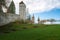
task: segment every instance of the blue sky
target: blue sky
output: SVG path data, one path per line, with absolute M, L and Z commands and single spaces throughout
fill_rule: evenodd
M 35 21 L 36 23 L 39 16 L 40 20 L 49 19 L 53 19 L 60 20 L 60 8 L 55 8 L 49 11 L 47 11 L 35 13 L 34 14 L 36 20 Z M 30 15 L 33 16 L 33 14 Z
M 35 13 L 33 14 L 37 17 L 39 17 L 43 19 L 50 19 L 48 18 L 60 19 L 60 9 L 59 8 L 55 8 L 49 11 L 41 12 Z

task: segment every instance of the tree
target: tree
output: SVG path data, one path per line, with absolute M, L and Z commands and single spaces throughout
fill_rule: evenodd
M 15 5 L 13 1 L 12 1 L 8 9 L 8 12 L 14 14 L 15 14 Z
M 54 20 L 56 19 L 50 19 L 49 22 L 50 20 L 51 24 L 56 21 Z
M 29 20 L 31 20 L 31 16 L 29 15 L 27 20 L 31 21 Z
M 28 15 L 28 17 L 26 21 L 24 22 L 29 23 L 31 22 L 31 15 Z

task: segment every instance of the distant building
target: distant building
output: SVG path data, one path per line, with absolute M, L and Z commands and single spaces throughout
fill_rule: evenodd
M 24 20 L 25 21 L 27 16 L 25 15 L 27 15 L 26 12 L 26 6 L 24 2 L 22 0 L 19 4 L 19 10 L 20 20 Z

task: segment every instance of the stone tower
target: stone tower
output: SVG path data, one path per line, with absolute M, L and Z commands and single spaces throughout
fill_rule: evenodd
M 34 24 L 34 14 L 32 17 L 32 24 Z
M 38 24 L 40 24 L 40 20 L 38 16 Z
M 26 19 L 26 6 L 22 0 L 19 4 L 19 10 L 20 20 L 21 20 L 25 21 Z

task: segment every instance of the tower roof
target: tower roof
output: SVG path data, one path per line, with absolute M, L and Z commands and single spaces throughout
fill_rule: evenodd
M 18 4 L 24 4 L 24 2 L 22 1 Z

